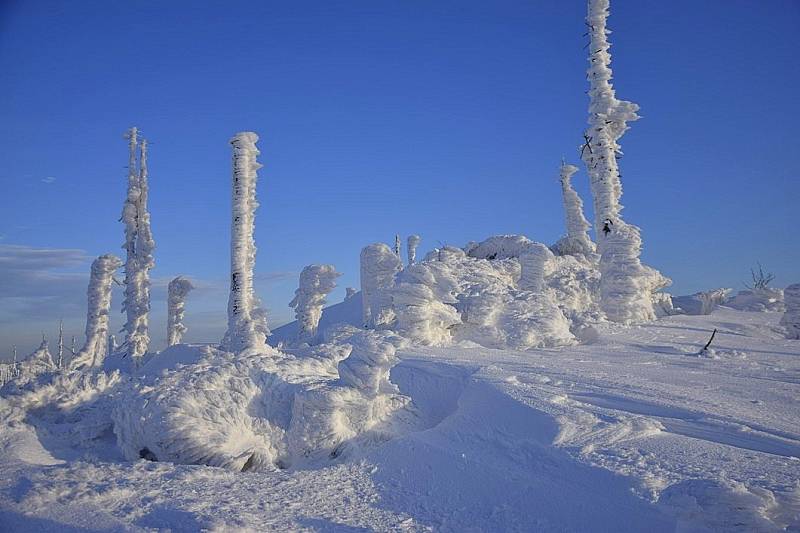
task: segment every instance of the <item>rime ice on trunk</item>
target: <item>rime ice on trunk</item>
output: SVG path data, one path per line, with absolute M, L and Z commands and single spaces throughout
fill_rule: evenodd
M 143 140 L 139 146 L 137 128 L 129 129 L 129 166 L 127 199 L 124 204 L 122 218 L 125 225 L 125 243 L 123 247 L 126 251 L 125 274 L 125 298 L 122 308 L 127 318 L 124 330 L 126 334 L 125 347 L 127 353 L 137 365 L 140 359 L 147 351 L 149 345 L 148 316 L 150 308 L 150 287 L 149 272 L 154 266 L 153 251 L 155 247 L 150 227 L 150 215 L 147 208 L 148 192 L 147 141 Z M 140 148 L 139 167 L 137 171 L 136 148 Z
M 235 135 L 230 142 L 233 147 L 231 260 L 231 286 L 228 305 L 228 328 L 221 344 L 224 349 L 237 353 L 247 349 L 262 350 L 266 349 L 266 338 L 269 332 L 264 311 L 259 308 L 259 303 L 254 291 L 253 283 L 256 249 L 254 238 L 254 228 L 255 214 L 258 204 L 256 198 L 257 170 L 262 166 L 255 160 L 260 153 L 255 144 L 259 137 L 253 132 L 242 132 Z
M 400 235 L 396 233 L 395 240 L 394 251 L 398 258 L 402 257 L 401 256 L 401 242 Z
M 413 234 L 415 235 L 410 235 L 407 239 L 407 245 L 408 265 L 414 264 L 416 259 L 416 251 L 421 239 L 419 235 Z
M 589 127 L 585 134 L 585 142 L 580 151 L 589 173 L 594 209 L 597 248 L 601 256 L 601 306 L 610 320 L 624 322 L 655 319 L 646 272 L 640 262 L 641 240 L 638 227 L 623 222 L 620 214 L 622 207 L 620 203 L 622 191 L 617 158 L 623 156 L 618 141 L 628 128 L 627 122 L 637 120 L 638 105 L 617 99 L 611 81 L 612 77 L 610 47 L 607 37 L 606 21 L 608 16 L 609 0 L 589 0 L 586 22 L 589 29 L 589 67 L 587 74 L 590 85 Z
M 106 354 L 106 346 L 109 323 L 109 313 L 111 302 L 111 287 L 114 272 L 122 265 L 121 261 L 115 256 L 108 254 L 99 257 L 92 263 L 90 280 L 87 292 L 88 302 L 87 320 L 85 333 L 86 339 L 84 346 L 72 359 L 69 366 L 72 370 L 101 365 Z
M 57 357 L 56 364 L 58 368 L 63 368 L 63 354 L 64 350 L 63 333 L 63 320 L 59 320 L 59 333 L 57 349 Z
M 342 274 L 335 271 L 334 265 L 307 265 L 300 274 L 299 285 L 294 298 L 288 305 L 295 308 L 295 314 L 299 324 L 298 342 L 312 343 L 316 335 L 323 308 L 326 302 L 325 298 L 336 286 L 335 280 Z
M 571 179 L 578 169 L 575 165 L 562 163 L 560 170 L 560 177 L 567 235 L 556 244 L 555 249 L 560 255 L 582 254 L 586 255 L 595 252 L 595 245 L 591 240 L 588 233 L 590 226 L 583 213 L 583 202 L 572 186 Z
M 183 336 L 187 329 L 183 322 L 186 298 L 189 292 L 194 288 L 190 281 L 183 276 L 179 276 L 170 281 L 168 288 L 168 296 L 167 300 L 168 306 L 168 346 L 172 346 L 181 342 Z
M 547 265 L 553 258 L 553 254 L 545 245 L 538 243 L 532 243 L 529 249 L 518 258 L 521 266 L 521 274 L 518 284 L 521 289 L 536 292 L 542 292 L 545 286 L 544 278 L 547 269 Z
M 780 324 L 786 329 L 786 337 L 789 339 L 800 339 L 800 283 L 788 286 L 784 291 L 785 312 L 781 319 Z
M 384 243 L 374 243 L 362 249 L 360 257 L 360 277 L 362 296 L 363 321 L 365 326 L 373 327 L 387 323 L 391 320 L 391 298 L 382 290 L 393 285 L 395 276 L 402 268 L 399 257 Z

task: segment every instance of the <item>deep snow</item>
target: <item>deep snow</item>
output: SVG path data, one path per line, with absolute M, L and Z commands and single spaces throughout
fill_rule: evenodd
M 800 527 L 800 342 L 784 338 L 779 313 L 737 311 L 722 307 L 708 315 L 668 317 L 642 326 L 597 325 L 598 338 L 591 344 L 525 351 L 495 350 L 466 343 L 449 347 L 408 347 L 399 349 L 390 378 L 415 405 L 416 419 L 390 441 L 378 440 L 341 456 L 268 471 L 234 472 L 220 468 L 125 459 L 102 421 L 108 407 L 99 391 L 111 390 L 120 376 L 103 374 L 102 383 L 87 377 L 26 393 L 5 391 L 0 406 L 3 428 L 0 434 L 0 522 L 3 530 L 172 530 L 223 529 L 344 531 L 636 531 L 713 530 L 769 531 Z M 155 375 L 191 362 L 198 348 L 175 346 L 143 367 Z M 360 317 L 360 310 L 349 299 L 330 312 Z M 697 355 L 713 328 L 719 329 L 711 349 L 701 357 Z

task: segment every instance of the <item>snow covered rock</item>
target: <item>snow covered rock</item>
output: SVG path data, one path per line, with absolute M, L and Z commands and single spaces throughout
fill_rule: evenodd
M 319 265 L 315 264 L 306 266 L 300 274 L 299 286 L 296 290 L 294 299 L 290 302 L 289 306 L 295 308 L 295 312 L 299 325 L 298 342 L 312 343 L 317 335 L 317 331 L 323 308 L 326 302 L 325 298 L 336 286 L 336 280 L 341 274 L 336 271 L 334 265 Z
M 721 288 L 708 291 L 698 292 L 691 295 L 679 296 L 672 296 L 673 305 L 678 308 L 686 314 L 693 315 L 707 315 L 725 302 L 732 289 L 726 288 Z
M 362 298 L 363 324 L 372 327 L 380 326 L 391 322 L 394 318 L 391 306 L 391 299 L 384 290 L 393 285 L 395 276 L 403 268 L 400 259 L 386 244 L 376 243 L 367 246 L 362 249 L 360 257 L 360 275 Z
M 168 288 L 168 295 L 167 299 L 168 307 L 168 346 L 180 343 L 188 328 L 183 323 L 186 298 L 188 294 L 194 287 L 188 279 L 182 276 L 178 276 L 170 281 Z
M 725 301 L 725 305 L 736 310 L 757 312 L 770 311 L 781 312 L 785 310 L 783 289 L 766 287 L 739 291 L 736 296 L 730 298 Z
M 800 284 L 794 284 L 789 286 L 784 290 L 785 312 L 779 323 L 786 329 L 786 337 L 790 339 L 800 339 Z

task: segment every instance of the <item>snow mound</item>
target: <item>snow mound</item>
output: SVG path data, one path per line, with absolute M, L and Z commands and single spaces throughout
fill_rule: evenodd
M 786 330 L 786 337 L 790 339 L 800 339 L 800 284 L 794 284 L 787 287 L 784 292 L 785 304 L 785 312 L 780 323 Z
M 112 413 L 118 445 L 128 460 L 144 459 L 216 466 L 236 471 L 283 468 L 339 457 L 366 442 L 382 441 L 403 430 L 400 413 L 411 409 L 410 399 L 401 395 L 389 380 L 389 370 L 396 363 L 395 350 L 388 333 L 349 330 L 343 333 L 339 343 L 295 349 L 293 353 L 233 354 L 208 347 L 181 347 L 170 354 L 175 366 L 147 368 L 158 363 L 158 356 L 142 369 L 147 378 L 132 382 Z
M 737 310 L 755 312 L 772 311 L 781 312 L 785 310 L 783 289 L 771 288 L 767 287 L 762 289 L 751 289 L 739 291 L 737 295 L 727 300 L 724 305 Z
M 689 295 L 672 297 L 672 302 L 674 306 L 678 308 L 686 314 L 693 315 L 710 315 L 712 311 L 725 302 L 732 289 L 724 288 L 720 288 L 707 291 L 699 292 Z

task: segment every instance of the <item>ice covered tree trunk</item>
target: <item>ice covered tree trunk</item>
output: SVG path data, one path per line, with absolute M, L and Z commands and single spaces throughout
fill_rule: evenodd
M 374 243 L 363 248 L 360 257 L 360 278 L 362 295 L 363 319 L 364 325 L 371 327 L 387 323 L 391 320 L 391 298 L 383 290 L 393 285 L 395 276 L 402 267 L 399 257 L 384 243 Z
M 294 298 L 288 306 L 295 308 L 295 315 L 299 325 L 298 342 L 304 342 L 311 343 L 316 337 L 319 323 L 326 300 L 326 296 L 336 287 L 335 281 L 341 274 L 335 271 L 334 265 L 315 265 L 307 265 L 300 274 L 299 285 Z
M 579 253 L 586 254 L 594 252 L 595 246 L 591 240 L 588 233 L 590 226 L 583 213 L 583 202 L 572 186 L 571 181 L 572 176 L 577 172 L 578 168 L 574 165 L 562 163 L 560 170 L 560 178 L 567 234 L 565 238 L 561 239 L 557 245 L 558 252 L 562 254 L 574 254 Z
M 402 257 L 401 256 L 401 244 L 400 235 L 396 233 L 395 240 L 394 251 L 398 258 Z
M 408 265 L 414 264 L 416 259 L 416 251 L 421 239 L 419 235 L 413 234 L 415 235 L 410 235 L 407 239 L 407 245 Z
M 111 355 L 117 352 L 118 347 L 115 335 L 111 334 L 108 338 L 108 342 L 107 355 Z
M 521 266 L 521 274 L 518 284 L 521 289 L 536 292 L 542 292 L 545 287 L 545 283 L 544 279 L 547 269 L 547 265 L 553 258 L 553 254 L 545 245 L 538 243 L 533 243 L 530 247 L 527 252 L 519 257 L 519 261 Z
M 788 286 L 784 291 L 784 296 L 785 312 L 780 323 L 786 330 L 786 337 L 789 339 L 800 339 L 800 283 Z
M 639 260 L 641 245 L 639 233 L 634 226 L 624 225 L 617 228 L 606 237 L 603 251 L 600 258 L 600 307 L 609 320 L 626 324 L 634 322 L 655 319 L 655 314 L 651 294 L 653 289 Z
M 611 81 L 612 77 L 610 48 L 606 23 L 609 13 L 609 0 L 589 0 L 586 22 L 589 29 L 589 67 L 587 74 L 590 85 L 589 128 L 585 134 L 585 143 L 580 151 L 589 173 L 594 209 L 597 248 L 601 255 L 601 307 L 611 321 L 626 322 L 655 319 L 646 270 L 640 264 L 641 240 L 639 228 L 625 223 L 620 216 L 622 208 L 620 202 L 622 191 L 617 158 L 623 156 L 618 141 L 628 128 L 627 123 L 638 119 L 638 105 L 617 99 Z
M 111 302 L 111 287 L 114 272 L 122 265 L 121 260 L 112 255 L 108 254 L 99 257 L 92 263 L 90 279 L 87 294 L 88 303 L 87 320 L 85 333 L 86 339 L 84 346 L 72 359 L 69 366 L 72 370 L 101 365 L 106 353 L 106 342 L 109 325 L 109 313 Z
M 59 325 L 59 333 L 57 349 L 57 360 L 56 364 L 58 368 L 63 368 L 63 354 L 64 350 L 63 333 L 63 320 L 60 320 Z
M 186 298 L 189 292 L 194 288 L 191 282 L 183 276 L 179 276 L 171 280 L 168 286 L 168 297 L 167 301 L 168 305 L 168 346 L 179 344 L 188 328 L 183 324 Z
M 126 251 L 125 274 L 125 297 L 122 307 L 127 319 L 124 328 L 126 334 L 125 343 L 126 352 L 137 366 L 149 347 L 148 315 L 150 308 L 150 289 L 149 272 L 154 265 L 153 255 L 154 245 L 150 228 L 150 217 L 147 207 L 148 192 L 147 155 L 147 144 L 144 139 L 141 144 L 141 152 L 138 171 L 137 166 L 138 130 L 134 127 L 129 130 L 129 159 L 128 192 L 123 208 L 122 219 L 125 225 L 125 243 L 123 247 Z
M 222 341 L 222 348 L 236 353 L 246 350 L 263 350 L 266 346 L 266 338 L 269 332 L 264 311 L 259 307 L 259 303 L 254 291 L 253 280 L 256 252 L 254 237 L 254 229 L 255 215 L 258 204 L 256 194 L 257 171 L 261 166 L 256 159 L 260 152 L 256 147 L 258 136 L 252 132 L 240 132 L 233 137 L 230 142 L 233 147 L 232 210 L 231 249 L 231 285 L 228 306 L 228 329 Z

